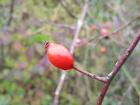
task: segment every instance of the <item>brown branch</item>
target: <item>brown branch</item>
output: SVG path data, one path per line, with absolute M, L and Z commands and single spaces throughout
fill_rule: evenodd
M 61 5 L 69 15 L 70 16 L 75 19 L 77 19 L 77 17 L 68 9 L 69 5 L 68 8 L 63 2 L 63 0 L 60 0 L 60 3 Z M 66 1 L 65 0 L 65 2 L 66 2 Z
M 78 20 L 77 23 L 76 30 L 74 36 L 74 38 L 72 44 L 70 48 L 70 52 L 73 54 L 76 41 L 79 35 L 81 28 L 83 25 L 84 19 L 86 15 L 88 8 L 88 0 L 85 0 L 85 3 L 81 13 L 81 15 Z M 51 105 L 58 105 L 59 101 L 59 97 L 62 87 L 63 86 L 66 75 L 66 72 L 62 71 L 64 72 L 61 72 L 61 74 L 60 79 L 56 88 L 54 97 L 53 102 L 53 104 Z
M 11 0 L 10 4 L 9 7 L 10 5 L 9 10 L 9 14 L 8 19 L 6 23 L 6 26 L 10 26 L 11 22 L 12 22 L 14 9 L 15 5 L 15 0 Z
M 102 77 L 88 72 L 84 70 L 79 69 L 78 67 L 74 66 L 73 69 L 75 69 L 77 71 L 90 78 L 95 79 L 101 82 L 106 83 L 109 78 L 107 77 Z
M 121 68 L 126 61 L 127 59 L 133 51 L 134 49 L 137 45 L 140 40 L 140 29 L 137 35 L 134 39 L 130 45 L 126 50 L 123 55 L 116 63 L 113 69 L 112 68 L 112 72 L 108 74 L 108 78 L 109 78 L 107 82 L 104 84 L 102 89 L 101 90 L 100 94 L 98 98 L 97 103 L 96 105 L 102 105 L 103 100 L 106 94 L 111 82 L 116 75 L 121 69 Z
M 123 30 L 127 28 L 129 26 L 135 21 L 139 19 L 140 19 L 140 16 L 139 15 L 137 16 L 132 19 L 127 23 L 121 26 L 121 27 L 114 31 L 105 36 L 100 36 L 98 40 L 95 40 L 98 42 L 103 39 L 107 37 L 109 37 L 116 34 L 117 33 L 118 33 Z M 95 39 L 93 38 L 88 40 L 87 39 L 86 43 L 89 42 L 93 41 Z
M 119 28 L 113 32 L 108 35 L 108 36 L 113 35 L 121 31 L 129 26 L 135 21 L 140 18 L 139 14 L 138 16 L 135 17 L 129 21 L 125 24 L 123 25 Z

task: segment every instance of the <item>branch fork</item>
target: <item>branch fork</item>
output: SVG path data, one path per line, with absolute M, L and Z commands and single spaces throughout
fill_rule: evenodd
M 106 76 L 102 77 L 88 72 L 80 69 L 78 67 L 74 66 L 73 68 L 77 71 L 83 74 L 84 75 L 85 75 L 93 79 L 95 79 L 99 81 L 104 83 L 103 88 L 101 90 L 100 94 L 98 98 L 97 103 L 96 105 L 102 105 L 103 100 L 106 94 L 111 82 L 113 79 L 121 69 L 121 68 L 131 54 L 137 45 L 140 40 L 140 29 L 138 33 L 131 43 L 124 53 L 120 59 L 119 58 L 111 72 Z

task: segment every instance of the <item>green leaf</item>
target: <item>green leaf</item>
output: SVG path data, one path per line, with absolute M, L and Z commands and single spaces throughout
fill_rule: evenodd
M 38 42 L 36 43 L 41 43 L 49 40 L 49 36 L 39 33 L 39 34 L 34 35 L 33 34 L 31 38 L 33 43 Z

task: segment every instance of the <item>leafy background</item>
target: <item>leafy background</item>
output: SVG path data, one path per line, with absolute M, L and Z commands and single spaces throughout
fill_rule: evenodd
M 47 41 L 59 43 L 64 45 L 69 48 L 71 46 L 74 35 L 76 24 L 81 12 L 84 2 L 83 0 L 0 0 L 0 105 L 51 105 L 54 96 L 54 92 L 60 76 L 60 71 L 49 63 L 44 51 L 44 42 Z M 118 58 L 122 55 L 124 51 L 135 36 L 140 25 L 139 20 L 135 21 L 125 29 L 109 37 L 109 39 L 105 39 L 99 40 L 99 38 L 116 30 L 134 18 L 139 14 L 140 6 L 140 0 L 89 0 L 88 12 L 81 31 L 80 32 L 80 36 L 77 41 L 74 54 L 75 64 L 79 65 L 82 68 L 91 72 L 104 75 L 110 72 Z M 121 72 L 117 75 L 112 84 L 104 101 L 103 105 L 140 105 L 140 70 L 139 72 L 140 64 L 140 43 L 131 56 L 123 67 Z M 94 80 L 92 80 L 74 71 L 69 71 L 60 96 L 60 105 L 95 105 L 102 84 Z M 88 42 L 86 41 L 92 38 L 92 41 Z

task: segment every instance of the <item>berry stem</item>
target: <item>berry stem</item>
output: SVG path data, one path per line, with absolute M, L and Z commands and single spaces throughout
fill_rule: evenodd
M 108 81 L 108 77 L 103 77 L 96 75 L 84 70 L 82 70 L 76 66 L 74 64 L 73 69 L 74 69 L 79 72 L 82 73 L 82 74 L 87 76 L 93 79 L 95 79 L 101 82 L 106 83 Z

